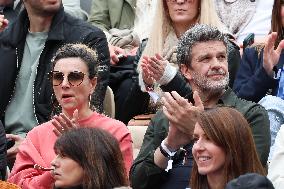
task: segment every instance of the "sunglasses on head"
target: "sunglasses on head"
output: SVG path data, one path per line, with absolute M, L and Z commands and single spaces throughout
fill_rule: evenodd
M 82 83 L 84 79 L 85 73 L 77 71 L 73 71 L 69 73 L 68 72 L 67 79 L 70 85 L 74 86 L 78 86 Z M 53 86 L 57 86 L 61 85 L 64 79 L 64 74 L 62 72 L 56 71 L 52 71 L 50 74 L 51 79 Z

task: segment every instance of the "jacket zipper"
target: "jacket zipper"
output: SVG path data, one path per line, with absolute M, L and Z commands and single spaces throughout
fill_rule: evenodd
M 13 90 L 11 96 L 10 94 L 10 98 L 6 107 L 4 111 L 5 113 L 7 108 L 7 107 L 10 103 L 12 99 L 13 94 L 15 93 L 16 83 L 17 80 L 19 75 L 19 65 L 18 52 L 18 48 L 16 48 L 16 59 L 17 73 L 16 80 L 15 78 Z
M 32 99 L 33 103 L 33 107 L 34 113 L 36 120 L 38 126 L 39 124 L 39 123 L 35 110 L 35 83 L 37 76 L 37 72 L 40 62 L 41 55 L 45 48 L 45 43 L 40 53 L 38 62 L 37 66 L 35 70 L 35 78 L 33 82 L 33 90 L 32 94 L 33 93 L 32 97 L 33 97 Z

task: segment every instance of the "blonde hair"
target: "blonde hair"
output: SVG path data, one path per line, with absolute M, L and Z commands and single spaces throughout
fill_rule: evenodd
M 173 27 L 169 16 L 165 9 L 166 5 L 164 5 L 165 1 L 166 0 L 158 0 L 156 10 L 156 12 L 149 35 L 148 41 L 144 50 L 141 57 L 140 58 L 138 66 L 138 73 L 140 69 L 140 63 L 144 55 L 150 56 L 154 56 L 156 52 L 157 53 L 162 54 L 165 41 L 167 36 L 172 29 L 173 31 Z M 216 27 L 221 31 L 224 32 L 228 32 L 228 31 L 225 26 L 220 20 L 215 9 L 215 8 L 214 4 L 212 0 L 198 0 L 202 2 L 200 2 L 200 8 L 199 15 L 197 23 L 202 24 L 206 24 L 211 26 Z

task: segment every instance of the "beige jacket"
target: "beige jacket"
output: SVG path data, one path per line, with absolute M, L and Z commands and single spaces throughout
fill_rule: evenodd
M 98 27 L 107 33 L 110 29 L 114 28 L 121 29 L 132 29 L 134 25 L 135 13 L 136 0 L 93 0 L 92 5 L 91 14 L 90 12 L 89 22 L 94 25 Z

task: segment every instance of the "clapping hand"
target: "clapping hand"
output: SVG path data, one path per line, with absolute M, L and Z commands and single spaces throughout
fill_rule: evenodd
M 71 130 L 69 129 L 77 128 L 79 124 L 78 123 L 78 110 L 76 109 L 73 114 L 73 118 L 72 119 L 68 118 L 65 114 L 61 113 L 57 117 L 57 115 L 54 116 L 51 122 L 54 126 L 53 132 L 58 136 L 62 135 L 65 132 Z
M 273 33 L 269 34 L 264 48 L 263 57 L 263 66 L 268 75 L 273 76 L 273 67 L 278 63 L 281 52 L 284 47 L 284 40 L 281 40 L 276 50 L 275 51 L 274 47 L 277 37 L 277 33 L 275 32 L 271 32 Z
M 195 103 L 194 105 L 184 98 L 180 96 L 177 92 L 174 91 L 170 93 L 165 93 L 165 95 L 162 99 L 163 105 L 164 103 L 163 111 L 166 116 L 169 120 L 170 127 L 169 130 L 168 135 L 166 139 L 166 143 L 173 148 L 176 149 L 190 142 L 192 138 L 194 128 L 198 118 L 200 112 L 204 110 L 203 104 L 196 90 L 193 94 L 193 98 Z
M 166 67 L 169 62 L 168 61 L 163 59 L 160 54 L 154 54 L 156 55 L 152 57 L 144 56 L 143 57 L 141 65 L 142 69 L 142 75 L 144 82 L 148 85 L 152 85 L 156 79 L 157 82 L 158 81 L 161 79 L 164 74 L 165 70 Z
M 148 68 L 151 72 L 152 73 L 152 77 L 157 81 L 159 81 L 162 77 L 165 71 L 166 66 L 169 62 L 168 61 L 163 59 L 159 54 L 155 54 L 155 56 L 154 57 L 150 57 L 149 61 L 148 62 Z
M 153 73 L 152 73 L 148 67 L 149 62 L 150 60 L 148 56 L 143 56 L 142 59 L 141 63 L 142 75 L 143 80 L 146 85 L 153 85 L 154 83 Z

